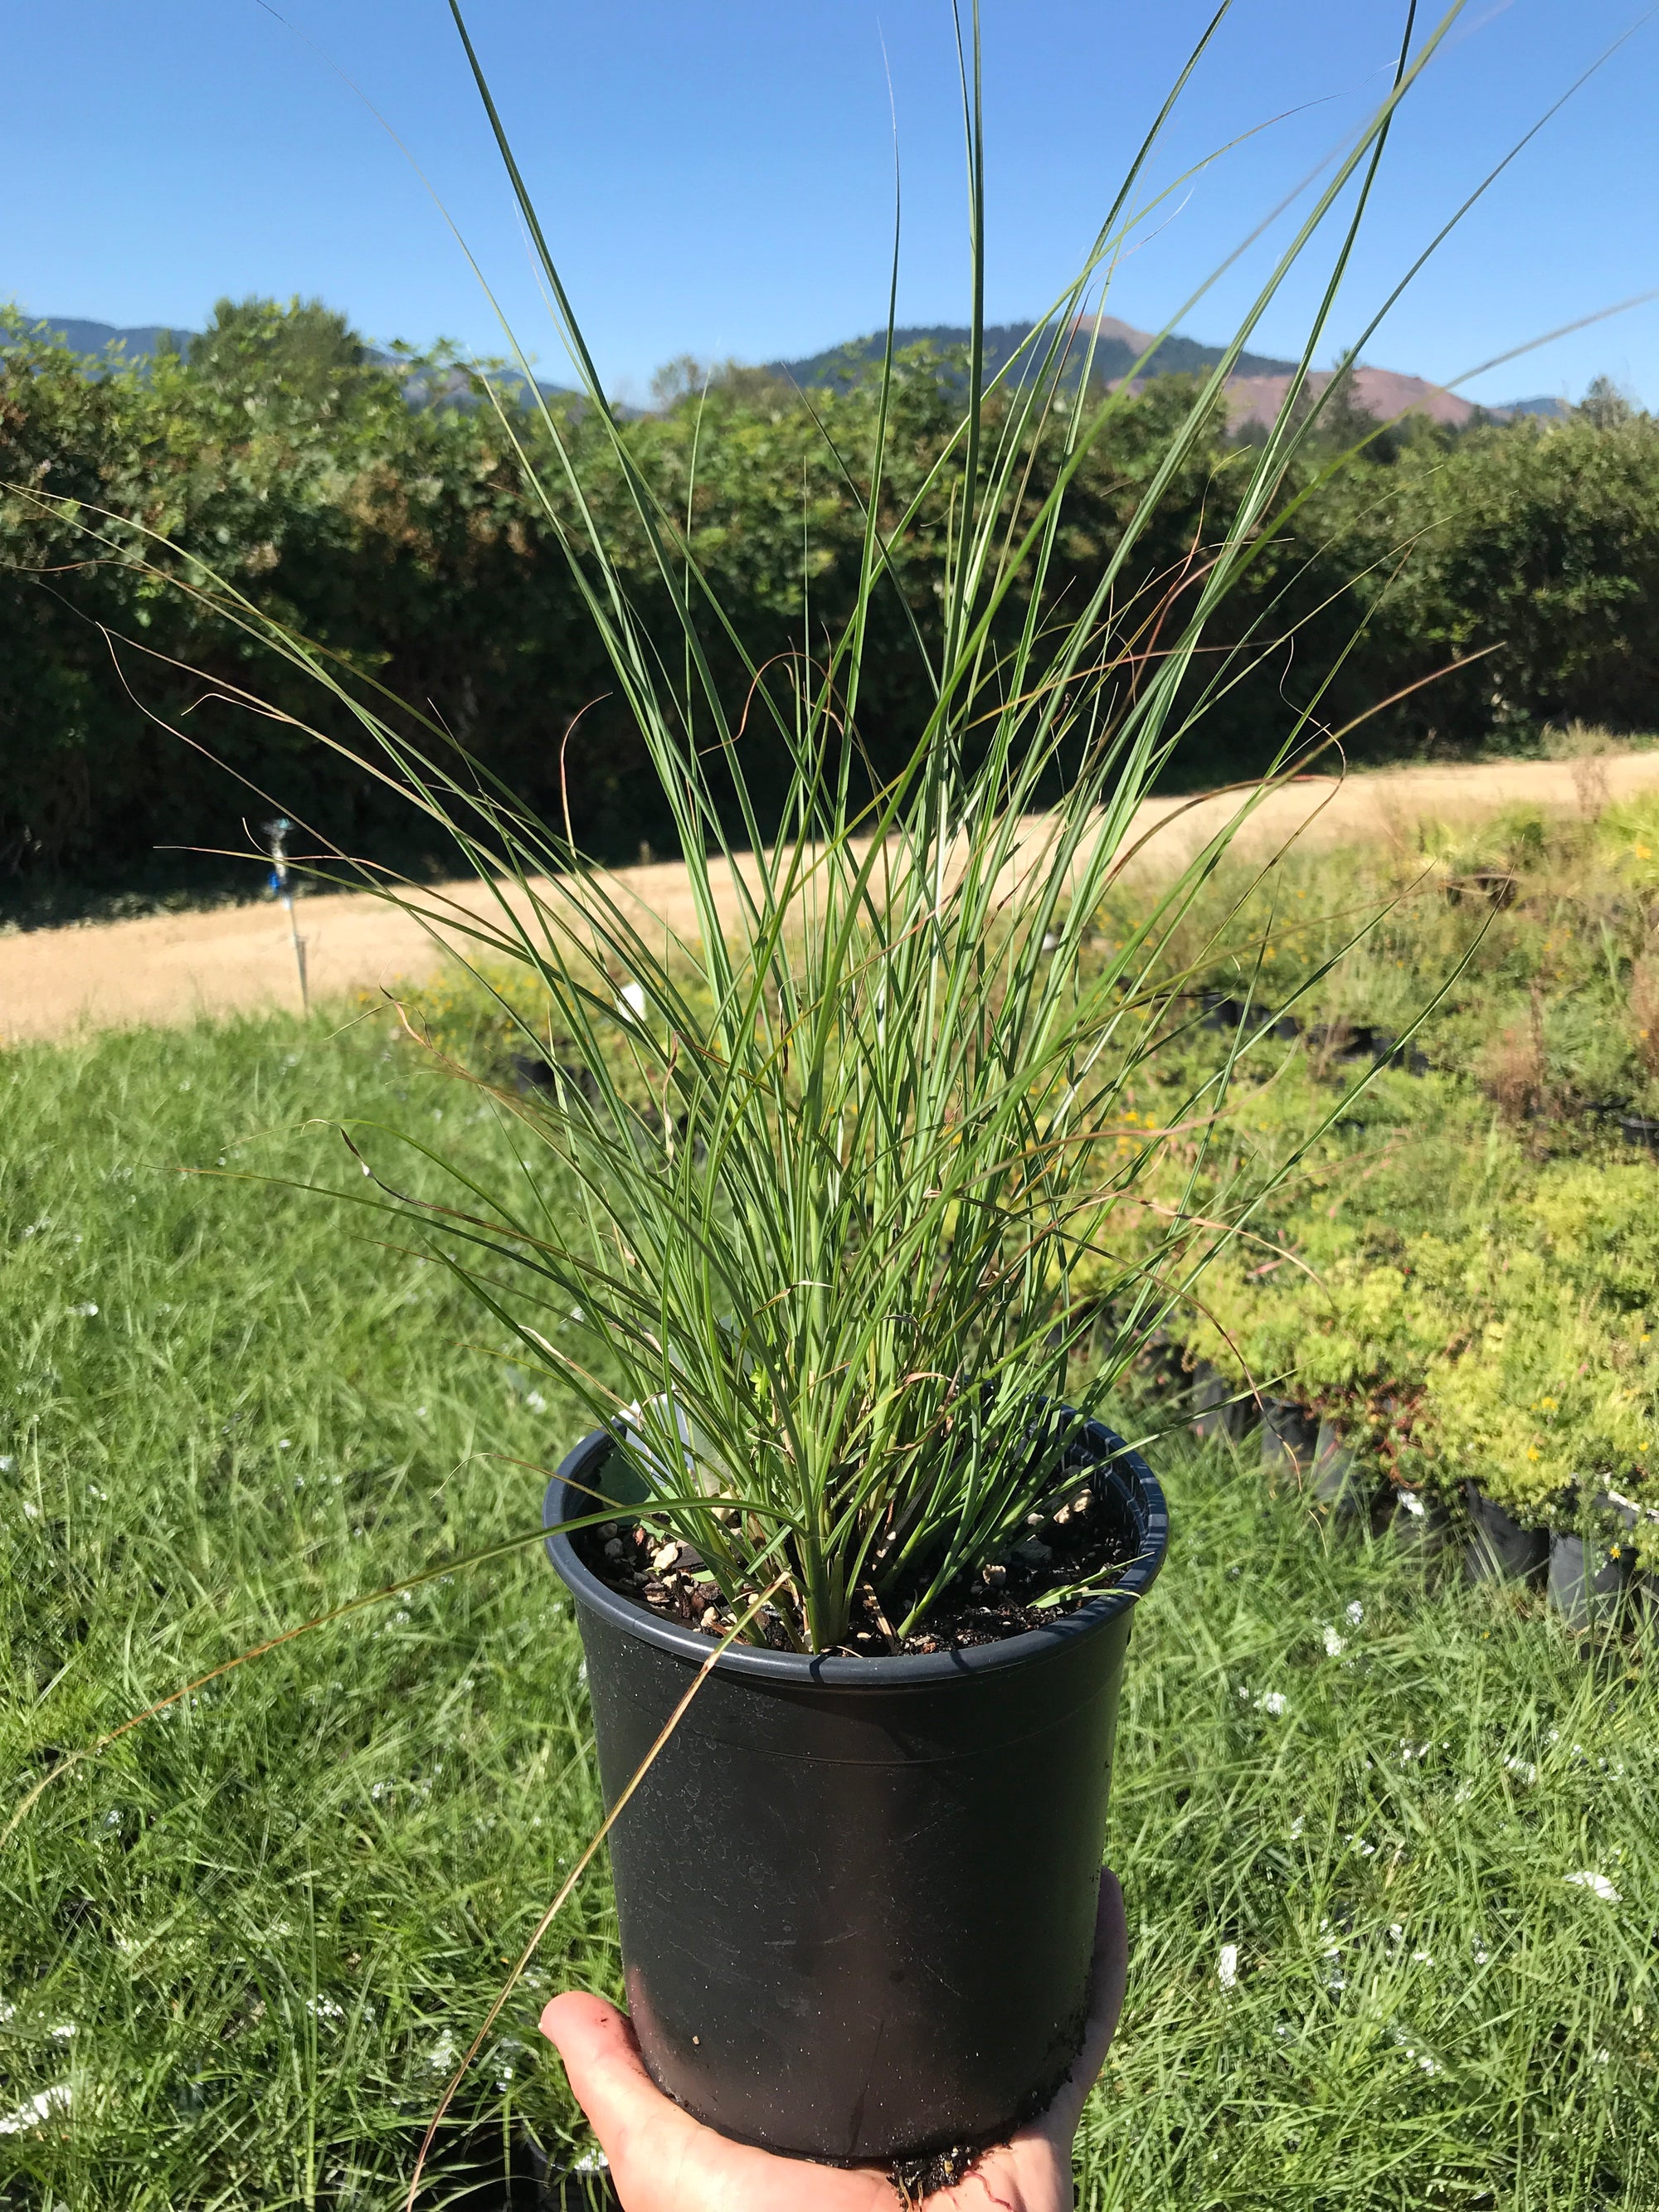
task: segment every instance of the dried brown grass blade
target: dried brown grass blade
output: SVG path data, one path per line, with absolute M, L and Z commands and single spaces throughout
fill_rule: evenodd
M 460 2086 L 555 1917 L 565 1904 L 721 1656 L 789 1579 L 787 1572 L 778 1576 L 765 1592 L 752 1603 L 710 1652 L 623 1791 L 544 1913 L 451 2080 L 422 2141 L 404 2203 L 404 2212 L 414 2212 L 416 2197 L 432 2144 Z

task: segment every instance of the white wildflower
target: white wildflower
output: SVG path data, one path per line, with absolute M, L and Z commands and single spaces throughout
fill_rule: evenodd
M 1504 1763 L 1505 1769 L 1515 1774 L 1527 1785 L 1535 1781 L 1537 1770 L 1534 1763 L 1511 1754 L 1506 1755 Z
M 1288 1709 L 1288 1700 L 1283 1693 L 1276 1691 L 1264 1692 L 1255 1699 L 1255 1705 L 1270 1717 L 1281 1717 Z
M 1622 1902 L 1620 1893 L 1605 1875 L 1593 1870 L 1577 1870 L 1562 1877 L 1565 1882 L 1588 1890 L 1601 1901 L 1611 1904 Z
M 1347 1648 L 1347 1639 L 1339 1633 L 1332 1624 L 1325 1624 L 1322 1631 L 1325 1651 L 1328 1656 L 1334 1658 L 1340 1656 Z
M 1218 1979 L 1223 1990 L 1231 1990 L 1236 1988 L 1237 1981 L 1238 1945 L 1231 1942 L 1220 1946 L 1218 1965 Z
M 453 2069 L 459 2053 L 457 2043 L 453 2032 L 446 2027 L 428 2055 L 428 2065 L 433 2071 L 447 2072 Z
M 1362 1602 L 1356 1600 L 1350 1602 L 1346 1608 L 1346 1616 L 1352 1626 L 1358 1627 L 1362 1624 L 1364 1618 L 1364 1609 Z
M 39 2093 L 10 2112 L 0 2118 L 0 2135 L 15 2135 L 40 2126 L 55 2112 L 66 2109 L 71 2101 L 71 2089 L 69 2082 L 60 2082 Z
M 75 1314 L 82 1317 L 88 1318 L 96 1316 L 99 1311 L 99 1305 L 94 1301 L 87 1301 L 75 1305 L 70 1310 Z
M 1400 1503 L 1409 1514 L 1417 1518 L 1425 1517 L 1426 1510 L 1421 1498 L 1414 1492 L 1408 1490 L 1401 1490 L 1399 1494 Z
M 525 1401 L 528 1408 L 534 1413 L 539 1413 L 546 1412 L 547 1402 L 543 1394 L 537 1390 L 532 1389 L 526 1393 Z

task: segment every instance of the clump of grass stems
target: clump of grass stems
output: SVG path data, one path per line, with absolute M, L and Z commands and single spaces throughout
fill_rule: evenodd
M 843 459 L 866 518 L 859 586 L 845 623 L 821 633 L 809 605 L 797 653 L 765 666 L 752 662 L 621 437 L 612 447 L 674 616 L 665 639 L 629 603 L 553 413 L 543 410 L 556 479 L 538 477 L 510 408 L 499 410 L 556 530 L 674 817 L 697 922 L 682 933 L 654 923 L 584 853 L 579 823 L 538 820 L 428 720 L 416 744 L 369 685 L 264 619 L 199 562 L 191 584 L 345 705 L 362 738 L 324 737 L 447 830 L 492 895 L 485 914 L 388 875 L 375 885 L 477 969 L 507 959 L 534 976 L 580 1071 L 546 1106 L 514 1100 L 525 1134 L 518 1176 L 485 1186 L 453 1162 L 452 1204 L 405 1200 L 375 1126 L 348 1133 L 370 1182 L 357 1202 L 399 1214 L 544 1368 L 614 1433 L 652 1513 L 696 1544 L 734 1616 L 782 1570 L 771 1632 L 801 1651 L 836 1650 L 870 1595 L 902 1641 L 962 1573 L 1004 1550 L 1060 1484 L 1065 1407 L 1102 1402 L 1260 1197 L 1173 1207 L 1158 1237 L 1115 1257 L 1159 1146 L 1113 1146 L 1130 1087 L 1185 1018 L 1164 946 L 1212 876 L 1255 796 L 1103 952 L 1090 925 L 1124 859 L 1135 811 L 1194 723 L 1274 640 L 1204 657 L 1206 629 L 1243 573 L 1289 519 L 1288 471 L 1321 417 L 1306 389 L 1396 109 L 1453 19 L 1415 48 L 1409 10 L 1393 88 L 1299 222 L 1219 362 L 1199 385 L 1085 599 L 1065 605 L 1048 586 L 1071 479 L 1132 388 L 1103 393 L 1092 376 L 1087 311 L 1146 211 L 1134 199 L 1175 102 L 1228 10 L 1213 18 L 1125 179 L 1082 270 L 1000 377 L 983 366 L 984 161 L 977 15 L 961 43 L 974 299 L 966 398 L 957 431 L 909 512 L 893 519 L 885 489 L 893 311 L 872 452 Z M 1145 581 L 1136 551 L 1261 317 L 1329 227 L 1337 243 L 1279 421 L 1216 488 L 1212 532 L 1175 574 Z M 899 544 L 924 507 L 944 518 L 949 547 L 938 636 L 911 623 L 932 702 L 897 769 L 878 778 L 860 734 L 866 636 L 884 594 L 904 595 Z M 458 10 L 455 17 L 558 320 L 591 403 L 610 418 L 591 356 Z M 1237 1060 L 1263 1032 L 1246 1024 L 1231 1054 L 1166 1116 L 1204 1150 Z M 1286 717 L 1280 773 L 1329 740 L 1316 707 Z M 765 814 L 751 763 L 783 755 L 790 771 L 780 813 Z M 560 1331 L 574 1310 L 604 1356 L 579 1358 Z M 735 693 L 715 673 L 711 639 L 742 669 Z M 1091 1260 L 1086 1301 L 1071 1285 L 1080 1256 Z M 618 1079 L 618 1035 L 637 1080 Z M 1039 447 L 1060 457 L 1037 484 Z

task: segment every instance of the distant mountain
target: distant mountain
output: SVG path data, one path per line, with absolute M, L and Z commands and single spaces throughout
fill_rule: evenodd
M 434 372 L 422 368 L 404 372 L 404 395 L 410 407 L 416 410 L 441 403 L 465 409 L 483 403 L 475 398 L 467 372 L 458 365 Z M 492 380 L 501 393 L 525 402 L 531 387 L 520 372 L 511 368 L 496 371 Z M 399 357 L 373 348 L 364 349 L 369 363 L 393 369 L 399 367 Z M 544 398 L 573 397 L 570 388 L 537 380 L 533 388 Z
M 129 360 L 153 356 L 167 343 L 181 351 L 187 348 L 192 332 L 149 325 L 119 327 L 88 319 L 48 317 L 28 319 L 43 325 L 76 353 L 94 356 L 101 356 L 111 343 L 119 343 Z
M 883 358 L 886 335 L 882 331 L 801 360 L 769 363 L 769 372 L 806 388 L 828 388 L 854 380 Z M 1110 316 L 1079 319 L 1074 329 L 1072 357 L 1079 367 L 1088 350 L 1091 319 L 1095 330 L 1094 373 L 1109 382 L 1125 376 L 1154 341 L 1153 337 Z M 1144 374 L 1194 373 L 1216 366 L 1225 350 L 1177 334 L 1163 340 L 1144 371 Z M 985 334 L 986 363 L 991 374 L 1000 370 L 1030 335 L 1030 325 L 1008 324 L 987 327 Z M 895 329 L 896 349 L 926 342 L 942 349 L 967 347 L 971 333 L 966 327 L 934 325 Z M 1246 352 L 1240 356 L 1239 374 L 1254 378 L 1292 374 L 1296 363 Z
M 1402 373 L 1361 366 L 1352 372 L 1352 391 L 1355 405 L 1382 422 L 1408 412 L 1419 412 L 1438 422 L 1461 428 L 1480 413 L 1502 422 L 1525 414 L 1547 418 L 1565 417 L 1574 410 L 1565 400 L 1537 398 L 1486 408 L 1422 379 Z M 1289 386 L 1286 376 L 1238 376 L 1230 379 L 1226 388 L 1234 428 L 1249 422 L 1268 425 L 1276 418 Z M 1314 372 L 1308 381 L 1316 392 L 1330 382 L 1330 372 Z
M 183 353 L 198 333 L 160 326 L 118 327 L 94 319 L 46 316 L 28 319 L 57 335 L 74 353 L 100 360 L 112 343 L 118 343 L 128 361 L 149 359 L 167 346 Z M 475 404 L 465 371 L 458 367 L 434 374 L 423 368 L 406 374 L 404 392 L 411 407 L 417 410 L 440 403 L 466 407 Z M 501 373 L 497 384 L 501 391 L 521 396 L 526 389 L 523 375 L 511 369 Z M 367 344 L 363 354 L 368 363 L 390 368 L 398 367 L 398 356 Z M 567 388 L 538 380 L 538 388 L 544 397 L 567 395 Z
M 1413 375 L 1362 366 L 1353 373 L 1357 404 L 1383 420 L 1413 409 L 1456 428 L 1477 413 L 1474 404 Z M 129 361 L 150 358 L 168 343 L 185 351 L 194 332 L 152 325 L 119 327 L 91 319 L 47 317 L 38 319 L 74 351 L 97 359 L 116 343 Z M 1234 428 L 1273 421 L 1296 366 L 1292 362 L 1244 352 L 1226 387 Z M 805 389 L 834 388 L 866 374 L 883 356 L 885 333 L 875 333 L 799 360 L 768 363 L 768 372 Z M 1123 378 L 1153 343 L 1153 335 L 1104 315 L 1077 320 L 1073 335 L 1072 357 L 1080 365 L 1093 334 L 1095 373 L 1107 382 Z M 1142 374 L 1193 374 L 1212 368 L 1224 349 L 1175 333 L 1158 345 Z M 405 379 L 410 405 L 473 404 L 465 373 L 456 369 L 436 375 L 419 370 Z M 1015 323 L 988 327 L 985 334 L 987 366 L 992 374 L 1002 368 L 1030 335 L 1030 325 Z M 896 329 L 896 347 L 927 343 L 944 350 L 967 346 L 970 334 L 966 326 L 932 325 Z M 1521 416 L 1560 420 L 1572 412 L 1570 404 L 1559 398 L 1538 395 L 1484 410 L 1499 420 Z M 568 388 L 538 380 L 538 388 L 544 397 L 568 397 Z M 503 390 L 523 391 L 523 379 L 510 370 L 501 378 Z M 397 357 L 369 347 L 368 360 L 392 368 Z M 1310 380 L 1317 390 L 1329 381 L 1328 372 L 1316 372 Z
M 1217 366 L 1226 349 L 1176 333 L 1155 344 L 1155 336 L 1109 316 L 1079 319 L 1073 327 L 1072 357 L 1080 367 L 1093 333 L 1095 374 L 1106 382 L 1120 380 L 1152 349 L 1139 376 L 1202 373 Z M 1436 421 L 1462 428 L 1479 411 L 1475 404 L 1413 375 L 1361 366 L 1353 374 L 1355 403 L 1382 421 L 1407 411 L 1420 411 Z M 1270 423 L 1276 416 L 1297 364 L 1243 351 L 1225 386 L 1232 424 Z M 769 372 L 805 388 L 833 388 L 866 374 L 884 357 L 885 333 L 877 333 L 800 360 L 769 364 Z M 1030 325 L 1014 324 L 988 327 L 984 336 L 988 372 L 1000 370 L 1029 336 Z M 908 326 L 894 331 L 895 348 L 926 342 L 943 349 L 966 347 L 971 332 L 961 326 Z M 1540 396 L 1483 410 L 1501 420 L 1522 414 L 1558 418 L 1572 411 L 1565 401 Z M 1315 372 L 1309 380 L 1316 392 L 1330 382 L 1330 372 Z

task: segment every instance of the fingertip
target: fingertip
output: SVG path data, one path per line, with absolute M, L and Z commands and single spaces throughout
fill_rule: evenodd
M 561 1993 L 548 2002 L 540 2017 L 540 2032 L 567 2057 L 574 2051 L 586 2050 L 629 2026 L 623 2015 L 611 2003 L 591 1992 L 571 1990 Z

